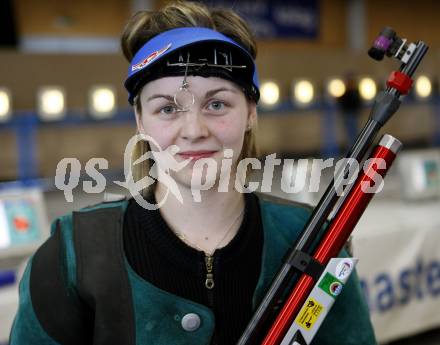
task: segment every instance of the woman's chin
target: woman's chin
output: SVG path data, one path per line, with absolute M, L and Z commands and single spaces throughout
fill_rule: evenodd
M 205 168 L 201 168 L 196 166 L 187 166 L 181 171 L 177 174 L 173 176 L 178 185 L 180 185 L 184 188 L 195 190 L 209 190 L 217 185 L 218 179 L 219 177 L 217 172 L 209 171 Z

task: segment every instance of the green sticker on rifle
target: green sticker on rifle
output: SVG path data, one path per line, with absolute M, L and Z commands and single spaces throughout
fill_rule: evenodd
M 326 272 L 325 276 L 322 279 L 319 284 L 319 287 L 329 295 L 334 298 L 338 296 L 342 290 L 343 284 L 342 282 L 332 275 L 330 273 Z

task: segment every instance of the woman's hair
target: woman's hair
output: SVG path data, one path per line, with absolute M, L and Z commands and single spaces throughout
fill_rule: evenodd
M 246 23 L 241 17 L 232 10 L 220 8 L 210 8 L 200 3 L 188 1 L 176 0 L 168 3 L 162 8 L 156 11 L 140 11 L 133 15 L 128 22 L 122 34 L 121 41 L 121 48 L 126 59 L 130 62 L 139 49 L 148 41 L 155 36 L 165 31 L 181 27 L 206 27 L 217 31 L 229 37 L 246 49 L 255 60 L 257 53 L 255 37 Z M 245 133 L 243 147 L 239 159 L 250 157 L 255 157 L 258 155 L 255 138 L 255 127 Z M 143 177 L 148 173 L 150 166 L 150 161 L 145 161 L 134 166 L 133 175 L 135 182 Z M 136 145 L 132 158 L 133 162 L 144 154 L 150 150 L 148 143 L 143 140 Z M 135 97 L 135 103 L 136 111 L 139 116 L 141 115 L 141 105 L 138 97 Z

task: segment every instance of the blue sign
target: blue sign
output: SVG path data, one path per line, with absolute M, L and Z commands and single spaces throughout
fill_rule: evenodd
M 292 0 L 286 1 L 276 0 L 270 1 L 256 0 L 252 1 L 246 0 L 203 0 L 202 2 L 210 6 L 228 8 L 232 9 L 245 19 L 251 26 L 258 38 L 302 38 L 313 39 L 318 37 L 319 31 L 319 11 L 318 0 Z
M 37 215 L 35 208 L 35 204 L 32 200 L 18 199 L 16 200 L 4 200 L 3 204 L 6 212 L 7 220 L 9 227 L 9 236 L 11 245 L 18 245 L 32 243 L 40 239 L 40 232 L 38 228 Z

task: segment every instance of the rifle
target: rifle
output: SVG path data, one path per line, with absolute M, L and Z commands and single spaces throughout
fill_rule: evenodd
M 398 109 L 401 103 L 401 97 L 409 93 L 413 82 L 411 78 L 428 50 L 428 46 L 423 42 L 408 43 L 406 39 L 400 38 L 393 29 L 386 27 L 381 32 L 368 52 L 369 56 L 379 61 L 385 56 L 397 59 L 401 64 L 399 70 L 391 72 L 387 82 L 387 87 L 377 95 L 367 122 L 358 136 L 353 146 L 346 155 L 346 163 L 329 185 L 311 215 L 299 238 L 293 246 L 259 306 L 236 345 L 253 345 L 257 344 L 270 345 L 280 344 L 298 313 L 299 308 L 306 299 L 310 291 L 321 277 L 330 258 L 337 255 L 357 223 L 373 195 L 372 193 L 363 193 L 359 186 L 373 182 L 364 174 L 357 178 L 355 185 L 350 187 L 343 193 L 339 193 L 342 181 L 350 175 L 350 166 L 353 161 L 361 162 L 371 148 L 374 140 L 380 130 Z M 372 174 L 379 174 L 384 177 L 387 170 L 379 167 L 378 159 L 384 159 L 388 169 L 402 144 L 396 139 L 386 134 L 370 157 L 373 163 L 366 169 Z M 301 333 L 296 332 L 293 336 L 283 341 L 282 345 L 308 343 Z M 328 227 L 323 227 L 333 210 L 335 215 L 328 221 Z

